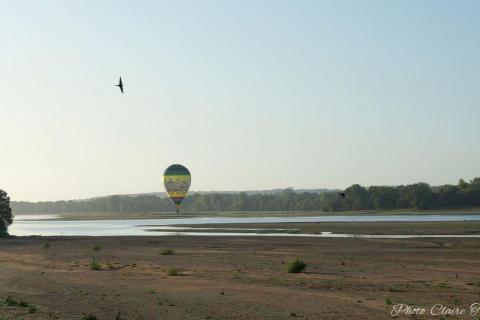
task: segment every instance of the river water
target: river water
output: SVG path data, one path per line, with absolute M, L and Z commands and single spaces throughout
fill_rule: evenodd
M 427 238 L 431 237 L 454 238 L 479 238 L 480 235 L 415 235 L 411 234 L 397 235 L 375 235 L 337 234 L 326 232 L 319 234 L 310 234 L 300 233 L 295 229 L 273 228 L 269 229 L 251 228 L 235 228 L 235 224 L 264 223 L 283 223 L 308 222 L 312 223 L 329 222 L 441 222 L 468 221 L 480 221 L 480 215 L 457 214 L 445 215 L 353 215 L 281 217 L 205 217 L 157 219 L 107 220 L 80 220 L 72 221 L 56 220 L 58 215 L 17 215 L 13 224 L 9 229 L 10 234 L 18 236 L 36 235 L 49 236 L 170 236 L 278 236 L 305 237 L 346 237 L 369 238 Z M 175 225 L 199 225 L 216 223 L 231 224 L 231 228 L 201 228 L 179 227 Z

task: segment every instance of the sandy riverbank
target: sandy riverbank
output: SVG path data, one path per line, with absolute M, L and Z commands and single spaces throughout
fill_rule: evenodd
M 37 307 L 37 313 L 29 314 L 26 307 L 0 305 L 0 315 L 7 319 L 81 319 L 84 314 L 94 314 L 101 320 L 114 319 L 116 312 L 120 311 L 123 319 L 373 319 L 390 319 L 388 302 L 430 306 L 437 303 L 466 306 L 477 301 L 480 291 L 480 261 L 478 257 L 480 241 L 456 239 L 447 240 L 431 239 L 402 240 L 286 238 L 161 237 L 26 237 L 0 240 L 0 299 L 9 296 Z M 285 263 L 298 256 L 308 263 L 307 272 L 299 274 L 285 273 Z M 99 262 L 104 270 L 89 270 L 92 257 Z M 183 275 L 174 277 L 166 275 L 170 268 L 178 268 Z M 167 248 L 174 249 L 175 255 L 160 255 L 160 251 Z M 45 242 L 51 244 L 47 250 L 43 248 Z M 101 247 L 100 251 L 93 250 L 95 245 Z

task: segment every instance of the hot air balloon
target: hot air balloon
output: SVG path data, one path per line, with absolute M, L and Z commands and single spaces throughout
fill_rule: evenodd
M 173 164 L 166 169 L 164 173 L 164 185 L 167 192 L 175 205 L 177 209 L 177 213 L 179 212 L 181 204 L 187 193 L 189 189 L 191 182 L 191 176 L 189 170 L 185 167 L 179 164 Z

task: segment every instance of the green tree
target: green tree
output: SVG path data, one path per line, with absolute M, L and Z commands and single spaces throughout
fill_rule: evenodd
M 437 195 L 438 199 L 438 203 L 441 207 L 454 206 L 462 205 L 462 200 L 463 200 L 460 188 L 457 186 L 449 185 L 445 185 L 438 188 Z
M 409 186 L 407 186 L 401 185 L 396 188 L 398 193 L 398 198 L 396 202 L 397 204 L 397 208 L 408 208 L 413 206 L 412 202 L 412 196 L 410 191 Z
M 399 197 L 399 193 L 396 187 L 378 186 L 371 186 L 369 190 L 373 204 L 376 209 L 389 209 L 397 207 L 397 200 Z
M 346 198 L 347 203 L 350 205 L 350 209 L 356 210 L 360 210 L 369 209 L 373 207 L 369 194 L 368 190 L 364 187 L 358 184 L 354 184 L 345 190 Z
M 465 186 L 461 191 L 463 196 L 465 200 L 465 204 L 469 205 L 473 205 L 477 206 L 480 205 L 480 178 L 477 177 L 470 181 L 470 184 L 466 184 Z
M 470 181 L 471 184 L 476 186 L 480 186 L 480 177 L 476 177 Z
M 12 224 L 13 220 L 13 216 L 12 211 L 10 205 L 10 199 L 5 191 L 1 190 L 0 191 L 0 236 L 7 236 L 8 226 Z
M 412 198 L 412 204 L 415 208 L 420 209 L 426 209 L 432 206 L 433 202 L 433 193 L 430 187 L 427 183 L 420 183 L 422 182 L 411 185 L 410 187 Z
M 460 179 L 458 184 L 459 188 L 463 190 L 464 189 L 468 188 L 469 184 L 468 183 L 463 180 L 465 179 Z

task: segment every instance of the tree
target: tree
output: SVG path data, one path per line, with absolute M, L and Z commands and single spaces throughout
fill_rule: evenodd
M 462 199 L 461 189 L 457 186 L 449 185 L 446 185 L 439 187 L 437 193 L 438 200 L 438 204 L 442 207 L 455 206 L 460 206 L 462 205 L 463 197 Z
M 470 184 L 466 184 L 468 185 L 463 189 L 462 190 L 462 194 L 465 199 L 466 204 L 469 205 L 473 205 L 477 206 L 480 205 L 480 178 L 477 177 L 470 181 Z
M 470 181 L 471 184 L 476 186 L 480 186 L 480 177 L 476 177 Z
M 350 209 L 355 210 L 360 210 L 371 209 L 373 206 L 369 198 L 370 198 L 368 190 L 364 187 L 358 184 L 354 184 L 345 190 L 346 198 L 346 202 L 350 205 Z
M 458 185 L 461 190 L 463 190 L 467 188 L 468 188 L 469 184 L 464 181 L 464 179 L 460 179 Z
M 432 191 L 430 187 L 427 183 L 423 183 L 421 182 L 409 186 L 411 191 L 412 203 L 413 207 L 417 208 L 418 209 L 426 209 L 430 207 L 431 207 L 432 203 L 433 195 Z
M 371 186 L 369 190 L 373 204 L 376 209 L 391 209 L 397 207 L 397 200 L 399 197 L 399 193 L 396 187 L 380 186 Z
M 7 230 L 8 232 L 8 226 L 12 224 L 13 220 L 12 209 L 11 211 L 10 204 L 10 199 L 5 191 L 1 190 L 0 191 L 0 236 L 4 236 L 8 235 Z

